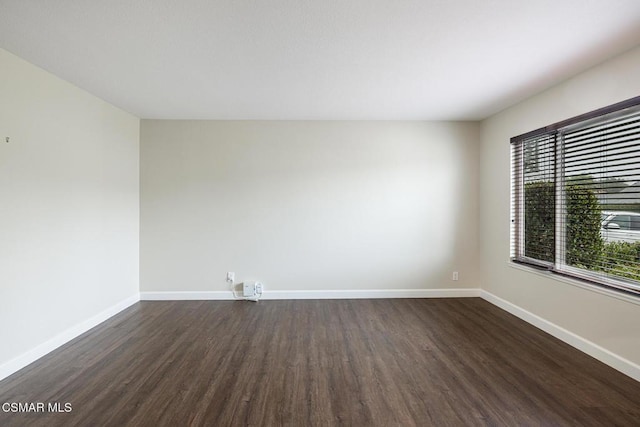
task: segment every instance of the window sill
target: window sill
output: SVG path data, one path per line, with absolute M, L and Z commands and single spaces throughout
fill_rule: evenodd
M 531 273 L 550 279 L 564 283 L 603 295 L 621 300 L 635 304 L 640 306 L 640 297 L 626 294 L 621 291 L 610 290 L 578 279 L 571 278 L 556 274 L 551 271 L 547 271 L 508 261 L 507 260 L 508 265 L 512 268 Z

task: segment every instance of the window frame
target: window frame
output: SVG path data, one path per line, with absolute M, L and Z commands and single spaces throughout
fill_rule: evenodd
M 547 271 L 552 274 L 571 279 L 575 279 L 588 285 L 624 293 L 635 298 L 640 297 L 640 282 L 571 266 L 565 262 L 566 243 L 564 239 L 563 222 L 566 218 L 565 203 L 560 201 L 564 196 L 565 179 L 562 153 L 564 149 L 563 132 L 569 129 L 587 126 L 596 121 L 603 121 L 605 115 L 609 119 L 628 114 L 630 109 L 637 109 L 634 113 L 640 115 L 640 95 L 618 103 L 564 120 L 511 138 L 511 198 L 510 263 L 528 266 Z M 528 257 L 525 253 L 525 233 L 524 229 L 525 205 L 525 183 L 526 151 L 525 142 L 538 138 L 552 138 L 555 151 L 553 169 L 556 204 L 553 208 L 555 213 L 554 246 L 555 244 L 554 260 L 550 262 Z M 539 147 L 536 142 L 535 151 Z

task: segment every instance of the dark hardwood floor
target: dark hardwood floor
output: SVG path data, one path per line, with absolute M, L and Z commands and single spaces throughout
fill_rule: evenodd
M 614 370 L 482 300 L 466 299 L 320 300 L 242 302 L 218 301 L 142 302 L 130 308 L 0 383 L 0 403 L 31 402 L 70 404 L 72 412 L 0 413 L 0 426 L 171 426 L 194 425 L 221 426 L 337 425 L 360 426 L 460 426 L 465 425 L 526 426 L 640 426 L 640 383 Z

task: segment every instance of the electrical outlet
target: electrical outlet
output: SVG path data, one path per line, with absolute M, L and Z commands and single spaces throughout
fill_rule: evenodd
M 459 279 L 459 273 L 456 271 L 454 271 L 452 276 L 452 280 L 454 281 L 458 281 Z
M 234 282 L 235 280 L 235 273 L 233 272 L 227 272 L 226 281 L 229 282 Z

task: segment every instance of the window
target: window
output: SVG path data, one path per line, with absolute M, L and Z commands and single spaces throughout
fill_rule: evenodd
M 609 224 L 617 224 L 619 229 L 628 230 L 630 229 L 630 216 L 628 215 L 616 215 L 610 220 Z
M 512 207 L 511 258 L 513 262 L 522 263 L 588 281 L 593 284 L 640 295 L 640 96 L 629 100 L 512 138 Z

